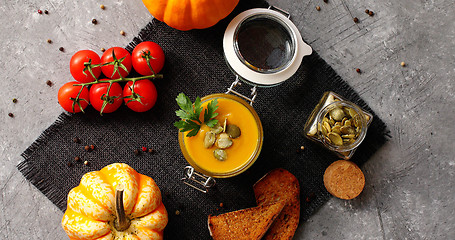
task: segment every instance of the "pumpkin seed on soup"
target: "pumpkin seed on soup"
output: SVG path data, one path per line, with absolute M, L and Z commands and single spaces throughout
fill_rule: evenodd
M 214 134 L 218 134 L 222 132 L 223 132 L 223 128 L 218 122 L 214 127 L 210 128 L 210 131 L 214 133 Z
M 214 133 L 215 132 L 210 131 L 206 132 L 204 139 L 204 146 L 205 148 L 209 148 L 212 147 L 215 142 L 216 138 L 216 134 Z
M 225 150 L 221 149 L 215 149 L 213 152 L 215 158 L 220 161 L 225 161 L 227 158 L 227 154 Z
M 238 126 L 233 124 L 230 124 L 226 126 L 226 132 L 230 137 L 234 139 L 239 137 L 241 135 L 241 131 L 239 127 Z
M 233 143 L 231 139 L 230 139 L 228 134 L 226 133 L 221 133 L 216 141 L 216 145 L 218 148 L 225 149 L 231 147 Z

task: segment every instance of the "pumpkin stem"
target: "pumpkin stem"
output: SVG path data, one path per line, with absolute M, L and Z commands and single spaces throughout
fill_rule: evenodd
M 123 204 L 123 196 L 124 188 L 122 184 L 117 185 L 116 194 L 116 212 L 117 218 L 115 222 L 115 228 L 119 231 L 123 231 L 129 228 L 130 224 L 130 222 L 126 217 L 126 216 Z

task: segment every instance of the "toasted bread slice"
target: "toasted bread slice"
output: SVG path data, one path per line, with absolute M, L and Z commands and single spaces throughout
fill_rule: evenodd
M 208 216 L 208 226 L 211 236 L 216 240 L 224 240 L 241 239 L 250 240 L 261 239 L 277 216 L 280 214 L 284 206 L 284 202 L 277 202 L 270 205 L 264 205 L 256 207 L 230 212 L 216 216 Z
M 270 204 L 279 201 L 285 201 L 285 206 L 280 214 L 269 229 L 264 238 L 267 240 L 274 239 L 292 239 L 299 224 L 300 212 L 300 188 L 298 180 L 293 174 L 286 170 L 282 169 L 274 169 L 258 181 L 253 187 L 256 199 L 258 205 Z
M 356 197 L 362 192 L 365 185 L 365 178 L 363 173 L 359 167 L 354 163 L 350 161 L 344 160 L 339 160 L 332 163 L 326 170 L 323 178 L 325 186 L 329 193 L 339 198 L 348 200 Z

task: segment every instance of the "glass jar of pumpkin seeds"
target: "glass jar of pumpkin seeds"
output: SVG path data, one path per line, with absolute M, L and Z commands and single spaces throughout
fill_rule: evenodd
M 373 118 L 373 116 L 353 103 L 348 101 L 341 96 L 333 92 L 325 92 L 322 98 L 313 111 L 305 124 L 304 131 L 305 136 L 311 140 L 320 143 L 343 159 L 350 159 L 359 145 L 361 144 L 365 137 L 369 126 Z

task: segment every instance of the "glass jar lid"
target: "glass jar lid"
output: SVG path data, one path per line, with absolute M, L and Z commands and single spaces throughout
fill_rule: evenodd
M 304 42 L 296 26 L 281 12 L 275 10 L 262 8 L 256 8 L 242 12 L 231 21 L 226 30 L 223 41 L 224 54 L 227 62 L 232 71 L 244 81 L 254 85 L 263 86 L 273 86 L 281 83 L 290 78 L 298 69 L 302 61 L 303 57 L 312 53 L 311 47 Z

